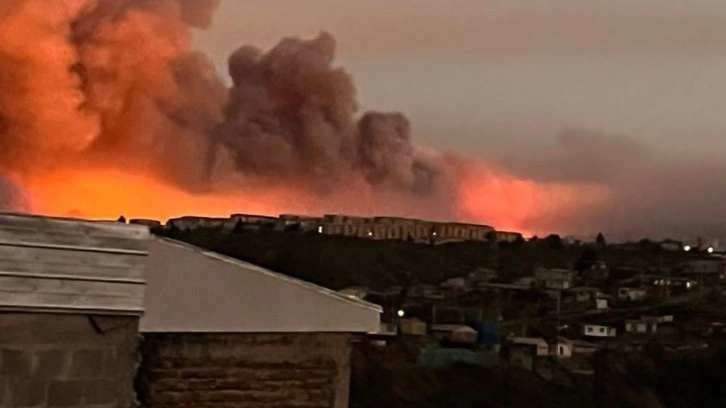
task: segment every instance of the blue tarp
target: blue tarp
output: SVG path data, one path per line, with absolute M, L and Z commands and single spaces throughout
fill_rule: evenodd
M 500 325 L 498 321 L 491 320 L 474 323 L 474 328 L 478 334 L 477 342 L 482 345 L 496 345 L 500 344 L 501 332 Z

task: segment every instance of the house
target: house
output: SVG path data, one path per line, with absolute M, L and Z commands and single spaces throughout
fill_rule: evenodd
M 430 329 L 431 332 L 434 337 L 441 341 L 448 341 L 453 343 L 470 344 L 476 344 L 479 333 L 474 329 L 468 326 L 462 325 L 456 325 L 440 324 L 438 325 L 432 325 Z
M 567 293 L 573 297 L 575 301 L 580 302 L 585 302 L 594 301 L 598 296 L 599 292 L 599 288 L 591 287 L 575 287 L 568 290 Z
M 651 320 L 662 324 L 669 323 L 673 323 L 674 321 L 674 316 L 672 315 L 661 315 L 659 316 L 642 316 L 641 319 L 644 320 Z
M 322 232 L 322 224 L 323 218 L 300 215 L 288 214 L 281 214 L 277 220 L 276 223 L 279 229 L 286 230 L 292 228 L 297 228 L 302 231 L 313 231 Z
M 582 330 L 582 334 L 586 337 L 597 337 L 601 338 L 616 337 L 616 329 L 612 327 L 590 324 L 584 324 Z
M 622 287 L 618 289 L 617 295 L 619 300 L 624 301 L 629 301 L 633 302 L 642 301 L 646 299 L 648 295 L 647 289 L 643 288 Z
M 434 285 L 422 284 L 410 287 L 407 291 L 406 296 L 412 298 L 418 298 L 432 300 L 439 300 L 444 299 L 444 294 L 442 290 L 438 287 Z
M 191 216 L 185 216 L 179 218 L 169 219 L 166 224 L 166 228 L 175 228 L 182 231 L 189 231 L 199 229 L 204 229 L 223 228 L 230 220 L 226 218 L 215 218 Z
M 467 278 L 470 284 L 474 287 L 481 283 L 490 282 L 498 277 L 498 272 L 495 270 L 484 268 L 477 268 L 468 274 Z
M 130 219 L 129 224 L 137 225 L 141 225 L 151 228 L 149 229 L 160 228 L 162 227 L 162 223 L 161 222 L 157 220 L 147 219 Z
M 521 277 L 512 282 L 512 285 L 522 288 L 526 289 L 531 288 L 537 284 L 536 278 L 532 277 Z M 485 285 L 479 285 L 482 286 L 487 286 L 491 284 L 487 284 Z
M 558 358 L 568 358 L 572 357 L 573 351 L 573 344 L 570 340 L 560 337 L 554 343 L 550 344 L 550 355 L 554 356 Z
M 571 288 L 577 273 L 575 270 L 561 269 L 556 269 L 536 268 L 534 278 L 542 288 L 564 290 Z
M 524 241 L 522 234 L 517 232 L 499 231 L 495 231 L 496 241 L 500 243 L 513 243 L 519 241 Z
M 649 284 L 655 287 L 667 287 L 670 292 L 674 294 L 683 293 L 694 289 L 698 286 L 698 281 L 690 278 L 684 277 L 666 277 L 658 276 L 660 277 L 655 277 L 649 280 Z
M 378 331 L 369 332 L 368 335 L 373 339 L 379 339 L 383 338 L 394 337 L 398 335 L 398 326 L 394 323 L 385 322 L 381 322 L 380 327 Z
M 399 324 L 401 334 L 415 336 L 425 336 L 427 333 L 427 327 L 426 323 L 418 319 L 400 319 Z
M 520 348 L 531 349 L 534 356 L 540 357 L 544 357 L 549 355 L 550 348 L 548 343 L 542 338 L 522 337 L 509 337 L 507 340 L 510 345 L 514 348 Z
M 598 310 L 604 310 L 609 308 L 609 300 L 610 299 L 602 297 L 604 298 L 599 298 L 595 299 L 595 308 Z
M 572 353 L 576 355 L 577 354 L 592 354 L 598 349 L 597 345 L 586 341 L 574 339 L 570 341 L 572 345 Z
M 213 400 L 219 405 L 229 402 L 236 406 L 259 404 L 260 395 L 265 395 L 267 405 L 296 406 L 325 397 L 325 407 L 347 408 L 352 338 L 379 331 L 381 310 L 379 306 L 235 259 L 172 240 L 158 238 L 151 241 L 148 259 L 145 313 L 139 325 L 144 338 L 141 347 L 141 365 L 136 379 L 142 383 L 138 397 L 142 407 L 167 407 L 170 401 L 183 401 L 186 406 L 202 406 Z
M 652 334 L 657 332 L 658 326 L 658 321 L 654 319 L 649 319 L 643 318 L 639 320 L 625 320 L 625 331 L 629 333 L 644 334 Z
M 470 287 L 467 278 L 463 277 L 456 277 L 447 279 L 441 283 L 441 288 L 446 289 L 464 291 L 468 290 Z

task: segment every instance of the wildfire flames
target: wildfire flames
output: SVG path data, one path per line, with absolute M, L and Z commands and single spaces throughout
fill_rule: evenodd
M 383 214 L 487 223 L 503 229 L 537 232 L 538 221 L 600 200 L 603 192 L 583 186 L 538 184 L 510 176 L 487 165 L 455 154 L 432 151 L 413 145 L 409 123 L 401 114 L 370 112 L 359 115 L 353 82 L 345 71 L 334 65 L 335 39 L 324 33 L 312 40 L 288 38 L 266 53 L 251 47 L 241 47 L 230 56 L 229 71 L 233 85 L 227 90 L 206 58 L 190 49 L 191 28 L 206 28 L 218 0 L 0 0 L 0 145 L 0 205 L 42 214 L 107 219 L 124 216 L 163 219 L 188 214 L 223 216 L 239 212 L 266 214 L 305 213 Z

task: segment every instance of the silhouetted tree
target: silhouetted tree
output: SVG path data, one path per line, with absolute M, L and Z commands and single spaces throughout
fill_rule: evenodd
M 598 260 L 598 256 L 596 251 L 592 248 L 586 247 L 583 251 L 580 257 L 575 261 L 574 265 L 574 269 L 581 273 L 591 268 Z
M 561 249 L 563 246 L 563 244 L 560 236 L 556 234 L 552 234 L 548 236 L 544 239 L 544 240 L 546 247 L 550 249 Z
M 605 248 L 607 245 L 604 235 L 602 233 L 598 233 L 597 237 L 596 238 L 596 246 L 599 248 Z
M 124 223 L 128 222 L 127 221 L 126 218 L 122 215 L 118 218 L 117 222 Z
M 177 238 L 180 232 L 180 230 L 177 226 L 172 223 L 168 229 L 167 236 L 169 238 Z
M 520 247 L 526 242 L 523 236 L 522 235 L 518 235 L 515 241 L 513 242 L 517 245 L 516 246 Z

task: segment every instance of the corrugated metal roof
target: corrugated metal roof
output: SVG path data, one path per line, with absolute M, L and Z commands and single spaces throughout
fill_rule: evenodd
M 132 226 L 116 222 L 100 222 L 9 213 L 0 213 L 0 310 L 62 313 L 143 314 L 144 275 L 150 235 L 147 227 Z

